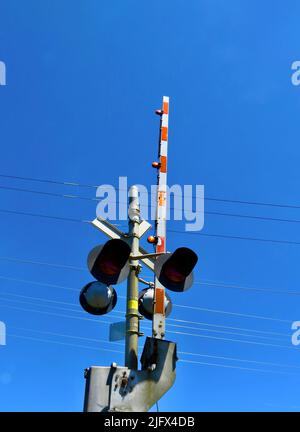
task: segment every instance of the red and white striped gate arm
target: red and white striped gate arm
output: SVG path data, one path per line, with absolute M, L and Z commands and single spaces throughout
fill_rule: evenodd
M 165 96 L 164 95 L 162 109 L 155 112 L 161 116 L 159 144 L 158 156 L 159 160 L 157 186 L 157 197 L 156 220 L 156 234 L 157 240 L 156 249 L 156 253 L 166 252 L 166 230 L 167 208 L 167 164 L 168 142 L 169 103 L 169 97 Z M 152 331 L 153 337 L 163 339 L 165 335 L 165 308 L 164 306 L 165 290 L 156 277 L 155 278 L 154 313 L 153 318 Z

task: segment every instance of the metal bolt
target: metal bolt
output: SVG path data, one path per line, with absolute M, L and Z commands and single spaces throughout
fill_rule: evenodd
M 121 386 L 122 388 L 126 387 L 128 383 L 128 379 L 125 377 L 123 378 L 122 378 L 121 382 Z

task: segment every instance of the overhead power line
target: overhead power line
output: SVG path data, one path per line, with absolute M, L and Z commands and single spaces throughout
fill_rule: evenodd
M 240 290 L 245 291 L 250 291 L 262 293 L 267 294 L 279 294 L 286 295 L 299 296 L 300 295 L 300 291 L 280 290 L 269 289 L 263 288 L 251 287 L 235 284 L 231 284 L 221 281 L 206 281 L 208 280 L 199 281 L 195 280 L 194 284 L 218 288 L 224 288 Z M 86 267 L 67 265 L 30 260 L 23 259 L 12 257 L 6 257 L 0 256 L 0 261 L 17 262 L 15 263 L 38 265 L 71 270 L 86 271 Z M 15 281 L 26 282 L 22 279 L 8 278 L 9 277 L 0 276 L 0 279 L 15 280 Z M 45 284 L 39 282 L 33 281 L 27 281 L 34 284 Z M 75 289 L 67 287 L 61 287 L 66 289 L 75 290 Z
M 269 335 L 286 336 L 288 334 L 278 332 L 270 331 L 266 331 L 254 329 L 244 328 L 232 326 L 228 326 L 196 321 L 178 319 L 168 317 L 169 321 L 183 323 L 194 324 L 200 326 L 205 326 L 212 327 L 223 328 L 231 330 L 240 330 L 240 331 L 256 333 Z M 78 310 L 75 310 L 75 312 L 82 312 L 78 305 L 74 303 L 49 299 L 44 298 L 13 293 L 1 292 L 0 294 L 1 295 L 29 299 L 43 302 L 56 304 L 60 304 L 77 307 L 78 306 Z M 36 284 L 48 286 L 56 288 L 67 288 L 56 285 L 40 283 Z M 124 315 L 124 312 L 116 310 L 112 312 L 117 315 Z M 23 282 L 32 282 L 25 280 L 20 280 Z M 197 330 L 202 330 L 198 327 L 196 327 Z M 1 277 L 1 279 L 7 279 L 2 277 Z M 15 280 L 20 281 L 19 278 Z M 12 280 L 9 277 L 8 280 Z M 78 290 L 72 289 L 70 289 L 76 291 Z M 73 312 L 74 310 L 69 309 Z
M 185 360 L 178 360 L 184 363 L 194 364 L 206 366 L 220 367 L 225 368 L 234 369 L 238 369 L 248 371 L 264 372 L 278 374 L 284 374 L 293 375 L 290 373 L 288 373 L 280 371 L 273 371 L 262 369 L 249 368 L 245 367 L 228 365 L 223 365 L 214 363 L 195 361 L 191 360 L 187 360 L 183 359 Z
M 178 351 L 178 354 L 183 355 L 202 357 L 219 359 L 229 361 L 242 362 L 256 364 L 271 366 L 276 367 L 296 369 L 300 369 L 300 366 L 288 364 L 284 364 L 264 361 L 255 360 L 251 359 L 246 359 L 234 357 L 223 356 L 212 354 L 197 353 L 193 352 Z M 107 340 L 90 338 L 79 336 L 77 335 L 63 334 L 51 331 L 39 330 L 30 328 L 18 327 L 10 327 L 11 329 L 42 334 L 74 339 L 84 340 L 90 342 L 98 342 L 123 346 L 125 342 L 112 342 Z
M 254 237 L 234 236 L 232 235 L 214 234 L 198 232 L 193 232 L 174 230 L 170 229 L 169 232 L 180 234 L 185 234 L 197 236 L 211 237 L 227 239 L 243 240 L 270 243 L 284 244 L 295 245 L 300 245 L 300 242 L 296 241 L 283 240 L 271 239 L 267 239 Z
M 64 194 L 45 191 L 40 191 L 23 188 L 7 186 L 0 185 L 0 189 L 4 190 L 8 190 L 18 192 L 22 192 L 35 194 L 56 197 L 56 198 L 75 199 L 89 201 L 100 202 L 102 198 L 85 197 L 80 195 L 68 194 Z M 204 212 L 206 215 L 210 215 L 230 217 L 258 220 L 277 222 L 296 223 L 300 223 L 300 219 L 294 219 L 280 218 L 259 216 L 239 214 L 233 213 L 224 212 L 210 211 L 205 210 Z M 171 210 L 181 210 L 183 209 L 171 206 L 168 208 Z M 150 208 L 152 206 L 149 204 L 141 204 L 141 207 L 146 207 Z M 70 217 L 70 221 L 81 222 L 80 220 L 72 219 Z M 66 220 L 66 218 L 52 217 L 54 219 L 59 219 Z M 42 218 L 47 216 L 41 215 Z M 125 202 L 119 202 L 125 204 Z M 113 201 L 114 203 L 117 201 Z
M 288 320 L 281 319 L 259 315 L 247 314 L 235 312 L 221 310 L 211 309 L 195 306 L 184 305 L 180 304 L 173 304 L 174 307 L 183 308 L 199 311 L 209 312 L 221 314 L 225 314 L 234 316 L 238 316 L 248 318 L 275 321 L 280 322 L 285 322 L 290 323 L 290 321 Z M 2 276 L 0 276 L 0 279 L 9 280 L 18 282 L 34 284 L 41 285 L 58 288 L 70 290 L 78 292 L 78 290 L 74 288 L 67 287 L 59 285 L 44 283 L 45 282 L 34 281 L 23 279 L 13 278 Z M 120 298 L 126 298 L 123 296 L 117 296 Z M 34 264 L 34 261 L 29 262 Z M 38 262 L 39 265 L 43 263 Z
M 73 270 L 85 271 L 87 269 L 84 267 L 76 266 L 60 264 L 58 263 L 52 263 L 40 261 L 23 259 L 19 258 L 2 256 L 1 258 L 0 256 L 0 260 L 9 261 L 23 264 L 27 264 L 44 266 L 64 269 Z
M 92 347 L 93 346 L 87 346 L 76 344 L 60 341 L 34 337 L 15 334 L 13 333 L 9 333 L 9 336 L 21 339 L 28 340 L 50 344 L 55 344 L 78 348 L 83 349 L 88 349 L 100 351 L 111 352 L 118 354 L 123 354 L 123 352 L 121 351 L 109 349 Z M 233 365 L 225 365 L 207 362 L 193 361 L 192 360 L 180 359 L 179 362 L 197 365 L 218 367 L 225 368 L 256 372 L 263 373 L 271 373 L 275 374 L 292 375 L 292 373 L 281 371 L 276 370 L 276 371 L 266 369 L 262 369 L 250 368 Z
M 72 186 L 88 188 L 96 188 L 99 186 L 89 184 L 85 184 L 76 182 L 60 181 L 57 180 L 43 179 L 32 177 L 16 176 L 12 175 L 0 174 L 0 177 L 5 178 L 20 180 L 24 180 L 26 181 L 44 183 L 60 185 L 67 186 Z
M 255 345 L 259 345 L 268 347 L 285 348 L 290 349 L 294 349 L 294 347 L 292 346 L 273 344 L 268 343 L 253 341 L 237 339 L 227 338 L 216 336 L 211 336 L 200 334 L 193 334 L 185 332 L 181 332 L 177 331 L 169 330 L 169 333 L 180 334 L 178 335 L 189 336 L 212 339 L 229 342 L 243 343 Z
M 263 334 L 269 335 L 288 336 L 284 333 L 269 331 L 265 331 L 253 329 L 245 328 L 230 326 L 220 325 L 204 322 L 185 320 L 173 318 L 169 318 L 169 321 L 180 322 L 180 323 L 185 322 L 183 323 L 193 324 L 212 327 L 223 328 L 231 330 L 238 330 Z M 29 296 L 18 294 L 12 293 L 0 292 L 0 295 L 6 295 L 15 297 L 26 298 L 30 299 L 44 302 L 48 302 L 58 304 L 62 304 L 72 306 L 77 306 L 77 304 L 68 302 L 64 302 L 55 300 L 47 299 L 39 297 Z M 124 315 L 124 313 L 118 310 L 114 310 L 113 314 L 119 314 Z M 66 288 L 59 286 L 50 284 L 51 287 L 60 288 Z M 40 285 L 44 285 L 49 286 L 49 284 L 37 283 Z M 78 311 L 75 312 L 81 311 L 78 307 Z
M 249 337 L 261 339 L 268 339 L 279 340 L 269 335 L 264 336 L 256 334 L 243 333 L 239 333 L 231 331 L 226 330 L 226 331 L 218 329 L 205 328 L 188 326 L 179 324 L 173 324 L 169 323 L 168 326 L 170 327 L 181 328 L 189 330 L 195 330 L 199 332 L 203 332 L 221 333 L 227 335 L 232 335 L 245 337 Z M 32 306 L 41 306 L 37 303 L 32 301 L 24 300 L 27 296 L 12 295 L 13 297 L 17 297 L 22 298 L 22 300 L 14 298 L 7 298 L 7 295 L 11 294 L 0 292 L 0 297 L 3 296 L 4 298 L 0 300 L 16 303 L 19 303 Z M 42 306 L 53 309 L 61 311 L 72 312 L 83 314 L 79 308 L 74 310 L 67 307 L 56 306 L 62 302 L 52 301 L 46 300 L 46 302 L 55 303 L 55 305 L 51 304 L 43 305 Z M 151 329 L 151 322 L 144 322 L 142 326 L 146 329 Z M 28 298 L 36 301 L 40 301 L 44 302 L 44 299 L 37 299 L 33 297 L 28 297 Z M 107 317 L 110 318 L 114 321 L 117 316 L 112 314 Z M 111 324 L 111 322 L 103 321 L 100 322 L 107 324 Z M 287 338 L 287 334 L 283 336 Z
M 0 208 L 0 212 L 3 213 L 13 214 L 17 215 L 26 216 L 30 216 L 34 217 L 50 219 L 60 221 L 74 222 L 81 223 L 90 223 L 90 221 L 88 220 L 64 217 L 47 215 L 34 213 L 19 211 L 6 209 Z
M 204 281 L 206 280 L 202 281 L 195 281 L 194 284 L 195 284 L 212 287 L 225 288 L 238 290 L 247 291 L 258 292 L 266 294 L 279 294 L 296 296 L 300 296 L 300 291 L 281 290 L 267 289 L 251 287 L 244 286 L 242 285 L 230 284 L 222 282 Z
M 123 354 L 123 351 L 116 350 L 104 348 L 98 348 L 89 346 L 85 346 L 69 343 L 44 339 L 34 337 L 19 335 L 11 333 L 9 333 L 9 336 L 28 340 L 38 341 L 48 343 L 53 343 L 61 345 L 76 347 L 84 349 L 93 349 L 98 351 L 101 350 L 101 351 L 117 353 Z
M 292 346 L 284 345 L 269 343 L 262 342 L 237 339 L 228 338 L 216 336 L 211 336 L 200 334 L 191 333 L 172 330 L 168 330 L 169 333 L 178 334 L 176 335 L 186 336 L 197 337 L 215 340 L 218 340 L 231 343 L 243 343 L 253 345 L 269 347 L 276 348 L 291 349 L 295 348 Z M 9 305 L 5 305 L 2 303 L 0 303 L 0 307 L 8 308 L 16 310 L 20 310 L 26 312 L 35 313 L 71 319 L 89 321 L 109 325 L 111 324 L 111 321 L 106 321 L 87 318 L 76 316 L 76 317 L 60 313 L 44 311 L 40 310 L 29 309 L 22 307 Z
M 281 319 L 270 317 L 258 315 L 249 314 L 234 312 L 221 310 L 205 308 L 196 306 L 191 306 L 179 304 L 173 304 L 173 306 L 177 306 L 176 307 L 188 309 L 215 313 L 241 317 L 250 318 L 273 321 L 290 323 L 291 321 L 289 320 Z
M 67 186 L 71 186 L 89 188 L 96 189 L 101 185 L 95 185 L 72 181 L 62 181 L 46 179 L 37 178 L 33 177 L 19 176 L 4 174 L 0 174 L 0 177 L 5 178 L 35 182 L 53 184 Z M 259 206 L 267 206 L 283 208 L 287 208 L 300 209 L 300 205 L 296 204 L 288 204 L 282 203 L 266 202 L 250 200 L 243 200 L 214 197 L 205 196 L 204 199 L 210 201 L 224 202 L 242 204 L 252 205 Z M 196 198 L 200 198 L 196 195 L 192 195 L 187 197 Z M 124 189 L 120 189 L 116 187 L 115 189 L 126 192 L 128 191 Z M 179 196 L 178 194 L 174 194 L 174 196 Z M 142 190 L 140 193 L 144 193 Z
M 268 243 L 281 244 L 296 245 L 300 245 L 300 242 L 296 241 L 282 240 L 272 239 L 268 239 L 253 237 L 238 236 L 218 234 L 195 232 L 184 231 L 176 230 L 169 229 L 168 231 L 173 233 L 180 234 L 185 234 L 197 236 L 212 237 L 218 238 L 239 240 L 254 241 Z M 79 222 L 86 223 L 90 223 L 90 221 L 77 219 L 52 216 L 39 214 L 26 212 L 22 212 L 11 210 L 4 209 L 0 209 L 0 212 L 16 214 L 17 215 L 37 217 L 42 218 L 46 218 L 59 221 Z M 114 224 L 117 226 L 119 224 Z
M 123 346 L 124 342 L 109 341 L 109 340 L 102 339 L 96 338 L 98 339 L 92 338 L 82 337 L 77 335 L 63 334 L 51 331 L 32 329 L 22 327 L 18 327 L 10 326 L 10 329 L 22 331 L 28 331 L 41 334 L 54 336 L 63 337 L 88 341 L 90 342 L 103 343 L 111 345 L 111 344 L 116 345 Z

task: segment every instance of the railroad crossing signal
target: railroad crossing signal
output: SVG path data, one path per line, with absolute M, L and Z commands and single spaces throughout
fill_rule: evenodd
M 112 287 L 97 281 L 95 281 L 88 284 L 81 290 L 79 300 L 82 307 L 85 311 L 91 314 L 96 315 L 102 315 L 107 313 L 111 311 L 115 306 L 117 302 L 117 294 L 114 288 Z
M 153 312 L 154 298 L 154 288 L 146 288 L 139 293 L 139 311 L 142 316 L 149 320 L 152 320 L 154 311 Z M 170 298 L 168 294 L 166 293 L 165 292 L 164 306 L 163 304 L 165 311 L 165 315 L 167 318 L 170 314 L 172 309 L 172 303 Z
M 91 250 L 88 256 L 88 267 L 92 275 L 99 281 L 107 285 L 120 283 L 128 277 L 129 271 L 129 256 L 131 252 L 130 246 L 127 243 L 120 239 L 113 239 L 106 242 L 105 244 L 97 246 Z
M 192 250 L 185 247 L 177 248 L 173 253 L 166 253 L 157 257 L 155 262 L 154 271 L 157 278 L 162 285 L 172 291 L 181 292 L 188 290 L 192 286 L 193 280 L 193 275 L 192 271 L 198 260 L 196 253 Z
M 98 217 L 91 224 L 111 238 L 104 244 L 94 247 L 88 255 L 87 263 L 92 276 L 97 280 L 87 284 L 80 292 L 80 303 L 84 310 L 94 315 L 102 315 L 108 313 L 116 306 L 117 294 L 113 286 L 127 279 L 126 323 L 114 323 L 114 328 L 111 327 L 110 340 L 118 340 L 125 334 L 125 366 L 121 367 L 114 363 L 109 367 L 92 367 L 86 371 L 86 384 L 85 411 L 147 411 L 173 384 L 175 380 L 177 355 L 175 343 L 164 340 L 165 334 L 165 318 L 171 313 L 172 305 L 169 295 L 165 292 L 165 288 L 175 292 L 184 292 L 193 285 L 193 270 L 198 260 L 196 253 L 187 247 L 180 247 L 172 253 L 166 251 L 167 187 L 167 162 L 169 98 L 164 96 L 162 109 L 155 112 L 160 116 L 160 132 L 158 160 L 151 165 L 157 169 L 157 202 L 155 228 L 155 234 L 148 237 L 148 241 L 154 245 L 155 253 L 149 253 L 139 245 L 140 239 L 151 227 L 149 223 L 140 219 L 139 194 L 136 186 L 131 187 L 129 193 L 129 233 L 124 233 L 107 221 Z M 139 322 L 143 317 L 152 321 L 152 338 L 147 338 L 141 360 L 142 368 L 138 371 L 138 339 L 140 335 Z M 140 260 L 155 274 L 154 283 L 145 281 L 139 277 L 140 269 Z M 138 281 L 145 283 L 150 287 L 138 292 Z

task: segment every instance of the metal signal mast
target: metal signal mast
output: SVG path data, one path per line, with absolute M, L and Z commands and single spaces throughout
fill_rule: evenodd
M 80 291 L 80 304 L 89 314 L 102 315 L 108 313 L 115 307 L 117 300 L 117 293 L 113 286 L 127 279 L 126 321 L 112 325 L 110 330 L 117 329 L 120 334 L 119 338 L 125 337 L 125 366 L 119 366 L 114 362 L 109 366 L 92 366 L 85 371 L 86 385 L 84 410 L 96 412 L 107 411 L 148 411 L 174 383 L 175 379 L 177 355 L 175 342 L 165 341 L 165 319 L 171 311 L 171 300 L 164 288 L 177 292 L 183 292 L 191 287 L 193 278 L 192 273 L 198 259 L 197 255 L 189 248 L 180 247 L 172 253 L 166 252 L 167 188 L 167 161 L 169 98 L 164 95 L 162 109 L 155 111 L 160 117 L 160 128 L 158 160 L 151 165 L 158 170 L 157 183 L 157 202 L 155 228 L 155 235 L 148 236 L 148 242 L 155 245 L 155 253 L 149 253 L 140 246 L 140 239 L 152 226 L 140 217 L 139 194 L 136 186 L 132 186 L 129 191 L 129 205 L 128 214 L 129 228 L 128 233 L 124 233 L 108 221 L 98 217 L 91 224 L 111 238 L 105 244 L 94 247 L 88 255 L 88 267 L 92 275 L 96 280 L 89 283 Z M 152 320 L 152 337 L 147 337 L 140 360 L 142 369 L 138 370 L 138 340 L 141 335 L 139 322 L 144 318 Z M 141 269 L 140 261 L 155 273 L 154 283 L 148 283 L 139 277 Z M 139 281 L 150 286 L 139 293 Z

